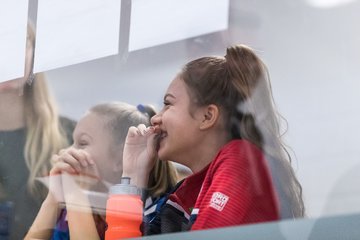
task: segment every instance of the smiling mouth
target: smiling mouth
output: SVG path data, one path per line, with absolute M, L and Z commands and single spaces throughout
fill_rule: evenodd
M 155 137 L 155 147 L 156 151 L 158 151 L 160 147 L 160 143 L 167 135 L 168 134 L 164 131 L 160 131 Z

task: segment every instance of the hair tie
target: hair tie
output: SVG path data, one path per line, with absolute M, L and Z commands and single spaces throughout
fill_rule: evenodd
M 139 111 L 144 114 L 147 114 L 147 112 L 145 108 L 142 104 L 138 104 L 137 107 L 138 111 Z
M 138 111 L 142 113 L 150 118 L 154 116 L 156 114 L 155 110 L 151 107 L 147 105 L 138 104 L 137 107 Z

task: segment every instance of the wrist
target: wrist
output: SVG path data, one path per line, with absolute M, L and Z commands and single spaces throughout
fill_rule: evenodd
M 64 194 L 64 198 L 66 205 L 89 205 L 89 200 L 86 194 L 85 193 L 82 189 L 78 189 L 77 191 L 69 191 L 69 192 Z
M 147 188 L 149 176 L 149 173 L 147 172 L 137 172 L 135 173 L 123 172 L 122 177 L 129 177 L 130 179 L 130 184 L 133 185 L 134 185 L 141 189 Z
M 44 200 L 42 204 L 43 205 L 47 206 L 48 207 L 52 207 L 56 206 L 57 207 L 59 203 L 59 202 L 53 194 L 49 193 Z

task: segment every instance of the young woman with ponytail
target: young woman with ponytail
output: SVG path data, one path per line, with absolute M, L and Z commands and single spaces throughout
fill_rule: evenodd
M 152 127 L 140 125 L 129 129 L 124 151 L 124 163 L 123 176 L 131 177 L 131 182 L 139 187 L 146 187 L 148 175 L 156 155 L 164 161 L 169 160 L 185 165 L 191 169 L 193 174 L 180 183 L 162 199 L 152 202 L 145 212 L 144 235 L 181 231 L 206 229 L 272 221 L 287 218 L 295 218 L 304 216 L 304 207 L 301 187 L 292 168 L 290 157 L 281 138 L 279 123 L 279 116 L 275 109 L 267 70 L 265 65 L 251 48 L 243 45 L 228 47 L 225 57 L 203 57 L 187 63 L 171 83 L 164 97 L 164 108 L 151 119 Z

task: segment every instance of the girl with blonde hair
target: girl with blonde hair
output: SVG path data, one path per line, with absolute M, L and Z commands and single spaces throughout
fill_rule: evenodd
M 3 189 L 3 200 L 12 202 L 14 209 L 13 222 L 11 226 L 11 235 L 10 239 L 22 239 L 34 219 L 47 192 L 40 183 L 36 182 L 36 178 L 44 176 L 48 173 L 51 168 L 51 163 L 50 161 L 52 154 L 56 153 L 61 149 L 69 145 L 71 135 L 76 122 L 64 117 L 59 117 L 56 104 L 50 93 L 43 73 L 32 74 L 32 72 L 35 38 L 33 29 L 29 23 L 28 27 L 25 72 L 24 77 L 0 83 L 0 177 L 0 183 Z
M 57 154 L 53 156 L 54 166 L 50 172 L 49 194 L 43 203 L 38 215 L 25 239 L 104 239 L 106 226 L 105 218 L 106 198 L 109 186 L 119 183 L 122 175 L 123 163 L 122 159 L 124 142 L 130 126 L 141 124 L 149 125 L 152 113 L 128 104 L 119 102 L 95 105 L 81 118 L 75 128 L 73 136 L 74 144 L 69 148 L 62 150 Z M 156 199 L 175 185 L 177 177 L 175 170 L 170 162 L 156 160 L 148 176 L 148 184 L 145 189 L 148 196 Z M 97 196 L 97 201 L 92 201 L 91 196 Z M 104 197 L 99 199 L 99 195 Z

